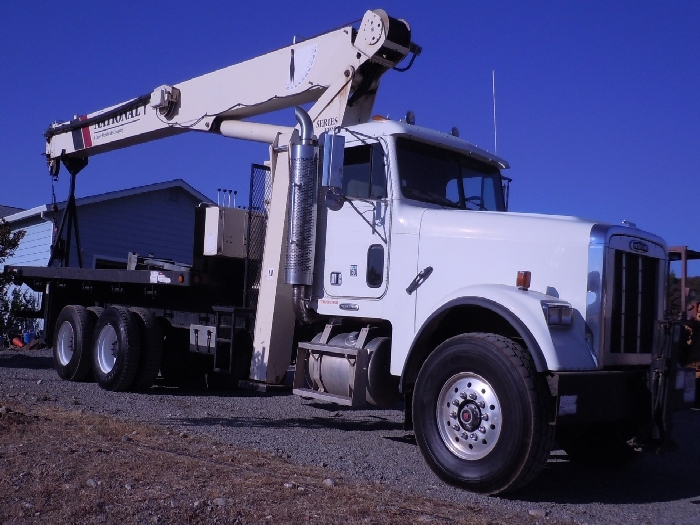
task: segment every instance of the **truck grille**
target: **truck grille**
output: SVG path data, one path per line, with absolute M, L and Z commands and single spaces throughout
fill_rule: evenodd
M 651 354 L 654 336 L 654 329 L 657 318 L 658 307 L 659 259 L 620 250 L 614 252 L 614 264 L 612 292 L 610 342 L 609 352 L 613 354 Z

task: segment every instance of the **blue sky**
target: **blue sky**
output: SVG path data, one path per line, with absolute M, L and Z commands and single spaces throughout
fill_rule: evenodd
M 425 2 L 385 1 L 380 3 L 300 2 L 151 2 L 143 1 L 6 2 L 0 15 L 1 121 L 4 127 L 0 142 L 0 203 L 28 208 L 51 201 L 51 184 L 43 157 L 43 132 L 53 120 L 66 120 L 152 91 L 158 85 L 182 81 L 292 43 L 293 36 L 307 37 L 361 18 L 365 9 L 379 7 L 411 24 L 414 40 L 425 49 L 409 72 L 385 74 L 374 111 L 398 120 L 411 108 L 419 124 L 446 131 L 457 125 L 462 137 L 482 147 L 493 150 L 492 69 L 496 75 L 498 154 L 511 163 L 511 210 L 580 216 L 617 224 L 625 218 L 665 238 L 669 244 L 700 246 L 700 1 L 461 1 Z M 265 146 L 192 133 L 91 158 L 76 182 L 78 197 L 181 177 L 216 201 L 216 187 L 246 190 L 250 164 L 266 159 Z M 64 170 L 55 190 L 60 201 L 67 197 L 69 178 Z M 295 123 L 291 109 L 287 121 Z

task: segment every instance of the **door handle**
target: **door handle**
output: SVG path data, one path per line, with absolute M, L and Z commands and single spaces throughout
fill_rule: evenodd
M 428 277 L 433 273 L 433 269 L 430 265 L 419 272 L 413 280 L 406 289 L 407 294 L 410 295 L 426 281 Z

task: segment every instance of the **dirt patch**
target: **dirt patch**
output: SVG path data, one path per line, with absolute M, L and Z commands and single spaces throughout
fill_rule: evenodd
M 401 494 L 381 484 L 362 484 L 347 482 L 324 469 L 300 466 L 270 455 L 238 448 L 161 427 L 143 425 L 91 414 L 5 403 L 0 398 L 0 523 L 278 523 L 456 523 L 475 524 L 498 523 L 481 514 L 480 509 Z

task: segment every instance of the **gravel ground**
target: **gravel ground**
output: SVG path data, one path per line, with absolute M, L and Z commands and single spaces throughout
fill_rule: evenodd
M 157 385 L 144 394 L 103 392 L 95 383 L 73 383 L 60 380 L 54 371 L 50 350 L 18 351 L 0 351 L 0 400 L 65 409 L 164 426 L 174 431 L 210 437 L 222 443 L 269 453 L 296 463 L 321 467 L 344 478 L 381 484 L 402 491 L 408 498 L 413 494 L 465 505 L 465 509 L 478 508 L 500 521 L 627 524 L 632 523 L 700 523 L 700 409 L 676 414 L 674 434 L 678 450 L 660 455 L 645 455 L 621 470 L 592 468 L 570 463 L 562 451 L 554 450 L 544 471 L 536 481 L 519 492 L 503 497 L 490 497 L 469 493 L 444 484 L 426 466 L 416 445 L 413 433 L 402 430 L 402 411 L 374 409 L 351 410 L 337 405 L 302 399 L 287 392 L 255 393 L 248 391 L 211 392 L 203 388 L 171 388 Z

